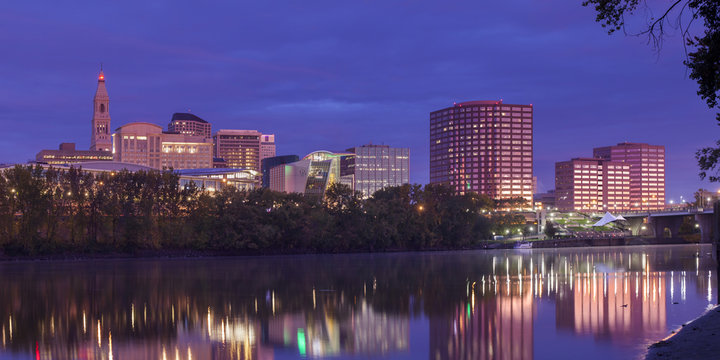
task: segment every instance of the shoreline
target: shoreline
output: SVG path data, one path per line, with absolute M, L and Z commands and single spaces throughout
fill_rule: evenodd
M 673 359 L 706 359 L 717 358 L 720 354 L 720 305 L 715 305 L 699 317 L 683 325 L 678 330 L 674 330 L 668 337 L 649 346 L 645 359 L 650 360 Z
M 102 260 L 162 259 L 178 259 L 239 257 L 305 256 L 312 255 L 363 255 L 409 253 L 434 253 L 460 251 L 472 251 L 513 250 L 515 242 L 487 242 L 474 247 L 460 248 L 408 249 L 386 249 L 382 251 L 321 252 L 307 251 L 283 252 L 261 251 L 254 252 L 249 251 L 203 250 L 159 249 L 148 249 L 131 252 L 71 252 L 31 255 L 9 255 L 0 251 L 0 263 L 40 261 L 69 261 Z M 687 242 L 680 239 L 657 239 L 623 238 L 610 241 L 599 239 L 590 240 L 585 239 L 533 241 L 533 248 L 523 250 L 545 250 L 579 248 L 616 247 L 623 247 L 669 245 L 706 245 L 702 243 Z

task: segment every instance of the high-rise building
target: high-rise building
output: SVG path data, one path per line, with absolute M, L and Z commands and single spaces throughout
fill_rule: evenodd
M 98 77 L 98 82 L 93 102 L 93 117 L 91 123 L 91 142 L 90 151 L 111 151 L 112 146 L 112 142 L 110 130 L 109 97 L 105 84 L 105 78 L 102 69 Z
M 275 156 L 275 152 L 274 135 L 264 135 L 255 130 L 230 130 L 222 129 L 213 134 L 213 147 L 214 157 L 223 159 L 227 167 L 252 169 L 259 172 L 261 171 L 261 160 L 262 158 Z
M 98 161 L 113 161 L 113 153 L 109 151 L 77 150 L 76 149 L 75 143 L 61 143 L 58 150 L 41 150 L 36 156 L 36 162 L 40 163 L 44 163 L 52 165 L 66 164 L 83 162 Z
M 628 210 L 630 203 L 630 166 L 624 163 L 596 158 L 575 158 L 571 160 L 556 163 L 555 170 L 555 207 L 562 211 L 611 211 Z
M 270 188 L 270 169 L 280 165 L 291 163 L 299 161 L 299 156 L 295 155 L 284 155 L 282 156 L 267 157 L 261 160 L 262 176 L 262 186 L 266 188 Z
M 371 144 L 347 149 L 346 151 L 355 155 L 343 157 L 341 172 L 343 176 L 348 175 L 352 175 L 354 179 L 354 189 L 363 193 L 364 197 L 369 197 L 377 191 L 385 187 L 396 186 L 409 183 L 409 148 L 393 148 L 387 145 L 373 145 Z
M 262 160 L 267 158 L 276 157 L 276 150 L 275 139 L 274 134 L 262 134 L 260 138 L 260 154 L 261 168 L 262 166 Z
M 210 123 L 195 115 L 190 113 L 174 113 L 168 126 L 168 131 L 181 134 L 211 138 L 211 125 Z
M 632 210 L 650 210 L 663 209 L 665 205 L 665 146 L 640 143 L 630 143 L 626 142 L 611 146 L 601 147 L 593 149 L 593 157 L 607 159 L 613 161 L 627 163 L 630 167 L 629 173 L 630 179 L 630 206 Z
M 496 199 L 514 198 L 521 197 L 532 203 L 533 191 L 533 109 L 532 105 L 505 104 L 501 101 L 471 101 L 455 104 L 451 107 L 435 111 L 430 114 L 430 183 L 448 185 L 458 194 L 473 192 L 484 194 Z
M 114 136 L 114 161 L 143 165 L 157 169 L 171 168 L 178 169 L 212 168 L 213 164 L 212 147 L 210 140 L 201 136 L 194 136 L 182 134 L 163 132 L 159 125 L 141 122 L 137 122 L 124 125 L 116 129 Z

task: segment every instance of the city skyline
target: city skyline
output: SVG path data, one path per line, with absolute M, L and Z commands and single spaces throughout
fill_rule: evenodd
M 211 4 L 197 20 L 192 6 L 137 5 L 147 20 L 110 5 L 87 4 L 82 15 L 51 4 L 11 4 L 0 15 L 7 29 L 0 37 L 8 50 L 7 81 L 0 104 L 0 118 L 9 134 L 0 144 L 1 163 L 25 162 L 41 149 L 56 148 L 59 142 L 76 142 L 79 149 L 88 149 L 87 125 L 92 116 L 89 101 L 99 66 L 103 62 L 113 100 L 113 126 L 143 121 L 164 125 L 171 113 L 190 110 L 218 128 L 252 128 L 279 135 L 278 154 L 305 154 L 322 147 L 333 151 L 371 142 L 412 149 L 410 182 L 429 183 L 428 113 L 452 102 L 492 99 L 535 106 L 534 165 L 540 192 L 553 188 L 554 163 L 584 152 L 586 148 L 628 141 L 665 145 L 667 149 L 667 201 L 688 198 L 701 186 L 715 191 L 720 185 L 698 180 L 694 151 L 717 140 L 714 116 L 695 94 L 696 84 L 686 77 L 681 43 L 668 40 L 658 57 L 639 38 L 608 35 L 594 23 L 593 10 L 560 1 L 540 4 L 518 1 L 516 7 L 506 3 L 483 8 L 468 3 L 414 6 L 388 2 L 370 10 L 359 5 L 326 3 L 275 8 L 272 17 L 298 13 L 291 24 L 269 28 L 252 16 L 270 13 L 262 5 L 244 4 L 227 11 Z M 198 20 L 207 25 L 203 31 L 191 31 Z M 434 14 L 454 14 L 434 21 Z M 239 21 L 227 22 L 229 15 L 240 17 Z M 137 25 L 128 33 L 127 22 Z M 526 63 L 528 55 L 533 55 L 533 64 Z M 86 17 L 87 12 L 104 15 Z M 267 30 L 254 35 L 252 29 Z M 492 17 L 480 16 L 491 11 Z

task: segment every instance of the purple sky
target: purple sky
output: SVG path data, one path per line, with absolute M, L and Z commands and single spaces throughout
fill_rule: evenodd
M 229 128 L 253 129 L 276 134 L 278 153 L 303 155 L 318 149 L 339 150 L 369 142 L 411 148 L 411 182 L 428 182 L 429 113 L 458 101 L 503 99 L 507 103 L 533 103 L 535 110 L 535 169 L 541 191 L 554 188 L 554 162 L 592 154 L 592 147 L 627 141 L 666 145 L 667 153 L 667 200 L 690 196 L 699 187 L 720 188 L 698 179 L 694 151 L 720 138 L 713 114 L 696 95 L 696 84 L 687 78 L 682 45 L 678 36 L 667 39 L 658 57 L 642 38 L 607 35 L 594 20 L 593 10 L 580 6 L 581 0 L 435 1 L 215 1 L 125 1 L 75 1 L 70 5 L 53 1 L 4 2 L 0 7 L 0 123 L 5 131 L 0 141 L 0 162 L 25 162 L 43 148 L 56 148 L 60 142 L 77 142 L 80 149 L 89 147 L 90 121 L 98 67 L 103 61 L 111 103 L 112 128 L 133 121 L 147 121 L 166 126 L 173 112 L 190 111 L 214 124 L 212 129 Z

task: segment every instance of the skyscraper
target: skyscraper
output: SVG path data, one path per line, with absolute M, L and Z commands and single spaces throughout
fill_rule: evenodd
M 102 69 L 98 77 L 98 82 L 93 102 L 93 117 L 91 123 L 91 142 L 90 151 L 111 151 L 112 146 L 112 142 L 110 130 L 109 97 L 105 84 L 105 78 Z
M 242 168 L 260 171 L 260 139 L 261 133 L 255 130 L 231 130 L 223 129 L 217 131 L 213 136 L 213 145 L 214 157 L 224 159 L 228 167 L 233 168 Z
M 594 157 L 629 164 L 630 190 L 630 209 L 635 210 L 652 210 L 665 208 L 665 147 L 660 145 L 651 145 L 644 143 L 631 143 L 625 142 L 612 146 L 600 147 L 593 150 Z
M 430 114 L 430 183 L 448 185 L 458 193 L 476 192 L 497 199 L 522 197 L 531 204 L 533 195 L 533 105 L 505 104 L 501 101 L 472 101 L 455 104 L 451 107 L 435 111 Z
M 348 152 L 355 155 L 343 157 L 341 172 L 343 176 L 348 175 L 353 175 L 354 181 L 354 190 L 362 192 L 365 197 L 369 197 L 382 188 L 392 186 L 398 186 L 404 184 L 409 183 L 409 148 L 394 148 L 387 145 L 373 145 L 371 144 L 347 149 Z

